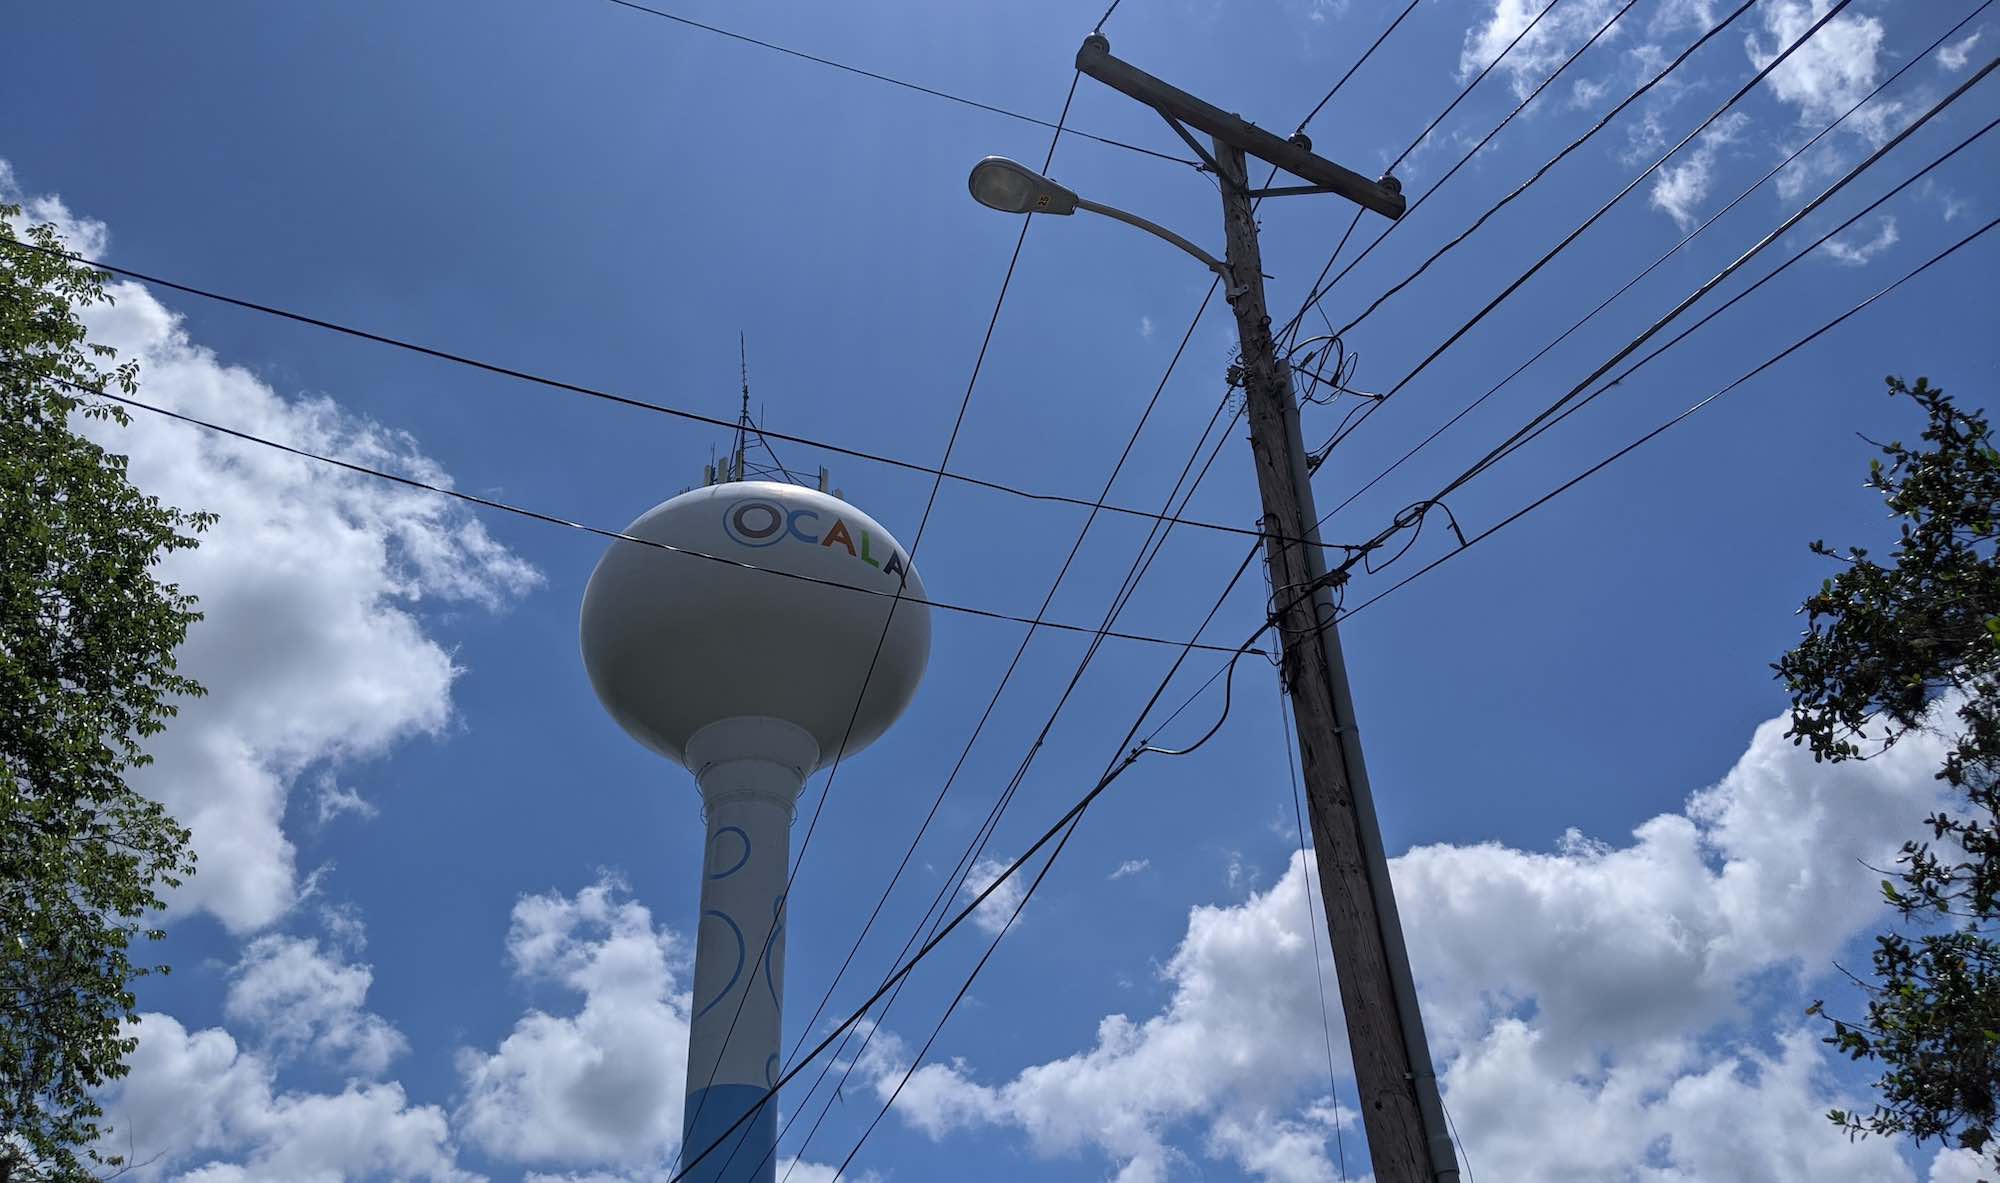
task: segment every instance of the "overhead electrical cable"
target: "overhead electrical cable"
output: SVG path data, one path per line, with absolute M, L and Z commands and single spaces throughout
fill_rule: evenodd
M 1442 110 L 1426 126 L 1391 162 L 1384 170 L 1384 176 L 1393 176 L 1395 170 L 1484 80 L 1512 50 L 1536 28 L 1548 14 L 1555 9 L 1562 0 L 1551 0 L 1534 17 L 1517 32 L 1511 41 L 1480 70 L 1475 77 L 1465 84 Z M 1357 228 L 1365 209 L 1357 208 L 1351 221 L 1309 290 L 1315 290 L 1338 259 L 1347 242 Z M 1317 311 L 1331 334 L 1334 329 L 1321 303 L 1309 299 L 1279 335 L 1294 331 L 1306 308 L 1310 307 Z M 1400 218 L 1387 224 L 1374 241 L 1378 242 L 1404 219 Z M 1405 210 L 1405 217 L 1428 196 L 1429 190 Z M 1449 172 L 1444 179 L 1449 179 Z
M 1847 173 L 1806 203 L 1602 363 L 1585 378 L 1447 485 L 1433 501 L 1444 498 L 1531 437 L 1539 426 L 1582 395 L 1584 391 L 1795 226 L 1993 72 L 2000 64 L 1997 56 L 1850 169 Z M 1990 124 L 1918 172 L 1919 177 L 1945 162 L 1994 125 Z M 1712 318 L 1713 312 L 1694 327 Z
M 1737 270 L 1778 239 L 2000 66 L 2000 56 L 1996 58 L 1915 119 L 1702 285 L 1527 422 L 1433 494 L 1400 511 L 1389 525 L 1365 542 L 1351 548 L 1354 554 L 1329 572 L 1329 581 L 1343 581 L 1354 565 L 1369 563 L 1371 555 L 1399 533 L 1421 531 L 1430 509 L 1444 505 L 1446 498 L 1581 406 L 1624 382 L 1637 370 L 1753 292 L 1889 199 L 1942 165 L 2000 124 L 2000 118 L 1994 119 L 1860 211 L 1828 231 L 1772 271 L 1633 364 L 1585 398 L 1584 392 Z
M 1818 20 L 1785 47 L 1664 154 L 1632 178 L 1627 184 L 1561 239 L 1445 339 L 1381 397 L 1392 398 L 1531 279 L 1662 166 L 1716 122 L 1846 8 L 1853 0 L 1837 0 Z M 1339 332 L 1350 330 L 1409 280 L 1381 296 Z M 1746 7 L 1757 0 L 1747 0 Z
M 1118 140 L 1066 127 L 1016 111 L 975 100 L 743 34 L 630 0 L 607 0 L 612 4 L 726 38 L 865 78 L 1048 129 L 1178 164 L 1199 168 L 1198 162 Z
M 1319 101 L 1298 124 L 1294 134 L 1303 133 L 1308 126 L 1396 29 L 1419 5 L 1423 0 L 1411 0 L 1349 67 Z
M 474 505 L 616 541 L 623 541 L 690 558 L 705 560 L 763 574 L 841 589 L 857 594 L 894 598 L 892 593 L 751 564 L 733 559 L 595 526 L 366 465 L 307 450 L 132 397 L 119 395 L 48 375 L 39 375 L 88 395 L 110 399 L 126 406 L 303 459 Z M 906 595 L 904 601 L 972 617 L 1021 624 L 1034 623 L 1029 617 Z M 1111 639 L 1177 647 L 1185 644 L 1184 640 L 1114 631 L 1104 634 Z M 1043 620 L 1038 627 L 1095 636 L 1100 630 L 1089 626 Z M 1235 648 L 1221 645 L 1197 645 L 1207 651 L 1233 653 Z M 0 359 L 0 368 L 24 370 L 16 361 Z
M 870 913 L 801 1032 L 792 1052 L 795 1056 L 829 1002 L 903 874 L 965 764 L 1036 634 L 1036 626 L 1030 623 L 958 757 Z M 1108 497 L 1181 359 L 1202 316 L 1214 296 L 1218 284 L 1212 283 L 1105 482 L 1101 496 Z M 1056 575 L 1037 614 L 1038 620 L 1048 611 L 1095 522 L 1094 512 L 1083 524 Z M 824 1079 L 826 1068 L 823 1064 L 821 1075 L 807 1091 L 806 1101 L 794 1107 L 779 1135 L 779 1141 Z M 1170 491 L 1163 508 L 1171 509 L 1174 493 Z M 912 942 L 903 947 L 906 954 Z
M 1393 176 L 1396 168 L 1414 151 L 1419 147 L 1453 110 L 1479 86 L 1484 80 L 1512 51 L 1522 40 L 1526 38 L 1562 0 L 1550 0 L 1514 37 L 1501 51 L 1480 70 L 1476 76 L 1463 86 L 1445 107 L 1426 126 L 1391 162 L 1384 170 L 1384 176 Z M 1338 258 L 1346 243 L 1357 227 L 1364 209 L 1357 209 L 1349 225 L 1311 286 L 1308 292 L 1319 292 L 1319 286 Z M 1319 309 L 1322 319 L 1327 321 L 1327 328 L 1331 334 L 1333 326 L 1316 299 L 1309 297 L 1278 335 L 1282 337 L 1294 330 L 1309 308 Z M 1403 216 L 1389 223 L 1363 253 L 1364 255 L 1414 211 L 1437 186 L 1433 185 L 1405 209 Z M 1441 184 L 1457 171 L 1457 165 L 1436 184 Z M 1498 131 L 1498 127 L 1488 133 L 1487 140 Z M 1622 14 L 1622 10 L 1612 18 L 1613 23 Z M 1626 9 L 1637 0 L 1627 0 Z M 1597 39 L 1594 35 L 1584 48 Z M 1556 73 L 1567 67 L 1566 61 Z M 1512 119 L 1511 114 L 1500 126 Z M 1522 106 L 1532 99 L 1532 94 L 1529 99 L 1523 101 Z M 1553 74 L 1547 81 L 1553 81 Z M 1534 92 L 1539 93 L 1540 87 Z
M 1995 0 L 1984 0 L 1972 11 L 1906 62 L 1847 110 L 1799 146 L 1594 307 L 1522 363 L 1346 497 L 1323 517 L 1322 522 L 1336 515 L 1450 429 L 1609 306 L 1817 144 L 1992 5 Z M 1361 424 L 1357 422 L 1351 428 L 1335 433 L 1332 442 L 1335 446 Z M 1363 420 L 1381 405 L 1378 399 L 1364 412 Z
M 1373 252 L 1376 247 L 1399 227 L 1411 221 L 1409 217 L 1466 165 L 1479 155 L 1490 142 L 1622 19 L 1636 4 L 1638 0 L 1626 0 L 1597 30 L 1545 77 L 1441 176 L 1409 205 L 1403 217 L 1389 224 L 1330 280 L 1325 279 L 1339 253 L 1331 256 L 1310 288 L 1308 296 L 1285 327 L 1289 329 L 1303 319 L 1308 311 L 1316 308 L 1331 290 Z M 1460 99 L 1505 57 L 1504 51 L 1460 94 Z M 1412 151 L 1430 134 L 1428 129 L 1398 156 L 1399 161 Z
M 1571 402 L 1558 413 L 1541 421 L 1484 463 L 1485 469 L 1525 446 L 1598 397 L 1619 386 L 1637 369 L 1674 346 L 1718 316 L 1824 246 L 1832 239 L 1931 173 L 2000 125 L 2000 117 L 1996 117 L 1939 157 L 1841 222 L 1831 227 L 1772 270 L 1668 340 L 1657 346 L 1590 394 Z
M 960 855 L 952 870 L 941 879 L 940 887 L 895 959 L 899 961 L 922 936 L 926 923 L 934 933 L 950 912 L 949 901 L 968 889 L 969 876 L 1021 786 L 1033 762 L 1098 650 L 1093 644 L 1080 659 L 1063 692 L 1000 795 Z M 1159 531 L 1159 537 L 1142 543 L 1139 555 L 1128 572 L 1104 619 L 1107 627 L 1118 618 L 1164 546 L 1170 525 Z M 860 1049 L 845 1061 L 841 1076 L 794 1157 L 801 1155 L 823 1122 L 834 1097 L 838 1097 L 890 1010 L 902 994 L 901 984 L 884 1002 L 875 1022 L 866 1032 Z M 1228 437 L 1226 430 L 1218 439 L 1203 467 L 1183 496 L 1183 504 L 1193 496 Z M 1208 613 L 1211 620 L 1233 590 L 1248 565 L 1247 559 L 1239 568 Z M 1193 461 L 1206 441 L 1206 431 L 1181 473 L 1180 482 L 1185 482 Z M 831 1066 L 830 1060 L 806 1095 L 810 1097 Z M 1217 414 L 1212 416 L 1208 427 L 1212 429 L 1222 406 L 1218 403 Z
M 735 421 L 579 384 L 468 356 L 320 318 L 194 286 L 61 250 L 52 250 L 10 238 L 0 238 L 0 246 L 59 258 L 117 276 L 231 306 L 369 342 L 483 372 L 596 400 L 733 432 L 739 426 Z M 1090 510 L 1099 510 L 1127 518 L 1152 518 L 1152 514 L 1113 504 L 1102 504 L 1062 494 L 1042 494 L 954 472 L 940 472 L 929 465 L 821 441 L 760 427 L 760 434 L 783 442 L 885 466 L 928 476 L 941 476 L 946 480 L 1034 502 L 1046 502 Z M 1241 526 L 1225 526 L 1219 522 L 1198 522 L 1184 518 L 1173 524 L 1224 534 L 1262 538 L 1262 532 Z
M 1703 33 L 1660 70 L 1613 106 L 1588 129 L 1534 171 L 1531 176 L 1483 212 L 1464 230 L 1436 250 L 1408 275 L 1382 292 L 1358 315 L 1337 331 L 1342 334 L 1350 330 L 1427 271 L 1433 264 L 1465 241 L 1496 214 L 1514 201 L 1564 159 L 1581 147 L 1676 70 L 1705 45 L 1718 36 L 1756 4 L 1759 0 L 1746 0 Z M 1839 0 L 1835 11 L 1852 1 Z
M 1703 409 L 1822 336 L 2000 225 L 2000 218 L 1994 218 L 1871 295 L 1784 348 L 1750 370 L 1574 476 L 1488 528 L 1470 536 L 1464 544 L 1449 551 L 1413 573 L 1340 615 L 1339 620 L 1344 621 L 1546 504 Z
M 1057 843 L 1023 891 L 1003 927 L 993 937 L 945 1008 L 924 1044 L 912 1058 L 891 1093 L 842 1162 L 835 1178 L 850 1165 L 921 1065 L 950 1018 L 1057 861 L 1082 820 L 1083 809 L 1077 809 Z M 1105 777 L 1114 777 L 1147 752 L 1169 756 L 1186 755 L 1211 739 L 1227 716 L 1226 706 L 1223 718 L 1193 746 L 1178 752 L 1157 748 L 1148 743 L 1133 748 L 1107 765 Z M 1157 685 L 1119 745 L 1120 750 L 1129 745 L 1187 657 L 1183 651 Z M 1001 878 L 1018 868 L 1028 855 L 1009 865 Z M 1205 629 L 1215 612 L 1213 608 L 1196 633 Z M 1242 655 L 1241 650 L 1227 667 L 1231 672 Z M 1260 628 L 1251 640 L 1261 636 L 1265 628 Z M 1226 590 L 1216 608 L 1228 597 Z
M 0 246 L 61 258 L 97 270 L 190 295 L 563 392 L 736 432 L 740 422 L 539 374 L 230 295 L 64 251 L 57 251 L 14 239 L 0 238 Z M 925 464 L 760 427 L 761 436 L 946 480 L 1026 499 L 1099 510 L 1124 516 L 1151 519 L 1147 512 L 1067 495 L 1040 493 L 955 472 L 944 472 Z M 1261 537 L 1260 530 L 1181 518 L 1174 523 L 1222 533 Z

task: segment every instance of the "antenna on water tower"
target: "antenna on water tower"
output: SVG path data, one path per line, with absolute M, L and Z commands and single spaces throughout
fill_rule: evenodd
M 665 501 L 640 516 L 606 551 L 588 582 L 580 614 L 581 653 L 594 691 L 614 720 L 635 740 L 694 774 L 705 824 L 683 1126 L 684 1162 L 736 1131 L 688 1172 L 689 1183 L 771 1183 L 775 1176 L 776 1108 L 764 1096 L 778 1078 L 791 823 L 798 795 L 813 772 L 874 742 L 905 711 L 923 677 L 931 644 L 925 588 L 908 555 L 878 521 L 827 491 L 822 467 L 814 487 L 791 476 L 748 414 L 747 348 L 739 336 L 743 396 L 732 457 L 710 467 L 711 483 Z M 774 463 L 751 480 L 746 462 L 752 436 Z

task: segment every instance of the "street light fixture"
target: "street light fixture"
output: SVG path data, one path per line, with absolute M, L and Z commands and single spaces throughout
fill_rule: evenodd
M 967 186 L 975 200 L 988 207 L 1005 213 L 1070 215 L 1079 208 L 1129 224 L 1173 244 L 1233 285 L 1233 280 L 1226 265 L 1185 238 L 1145 218 L 1079 197 L 1076 193 L 1020 163 L 1004 157 L 988 156 L 972 167 Z

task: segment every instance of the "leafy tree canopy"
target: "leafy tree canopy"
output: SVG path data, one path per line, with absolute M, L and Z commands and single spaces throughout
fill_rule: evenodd
M 108 298 L 102 275 L 58 255 L 25 250 L 15 229 L 20 207 L 0 205 L 0 1180 L 85 1180 L 120 1160 L 100 1151 L 98 1087 L 127 1072 L 123 1059 L 137 1044 L 124 1024 L 134 1016 L 133 980 L 156 969 L 133 962 L 133 939 L 162 936 L 144 922 L 194 867 L 188 832 L 125 782 L 128 772 L 148 762 L 142 743 L 175 714 L 175 698 L 201 694 L 201 687 L 176 671 L 174 652 L 197 615 L 192 597 L 155 575 L 165 554 L 193 546 L 212 516 L 178 511 L 139 491 L 127 479 L 127 461 L 73 430 L 80 417 L 125 424 L 124 410 L 103 397 L 109 388 L 134 391 L 137 366 L 129 361 L 109 369 L 113 350 L 88 341 L 77 310 Z M 53 227 L 28 228 L 25 242 L 54 253 L 63 247 Z
M 1958 407 L 1940 388 L 1889 378 L 1891 396 L 1912 400 L 1929 418 L 1920 446 L 1883 443 L 1866 483 L 1882 494 L 1899 533 L 1885 562 L 1859 547 L 1839 552 L 1819 541 L 1812 548 L 1842 566 L 1804 605 L 1809 630 L 1775 668 L 1792 695 L 1791 736 L 1821 760 L 1867 759 L 1918 728 L 1941 732 L 1950 746 L 1937 776 L 1953 790 L 1948 800 L 1901 849 L 1894 875 L 1881 889 L 1902 923 L 1877 937 L 1865 1018 L 1833 1020 L 1827 1041 L 1856 1059 L 1880 1064 L 1876 1106 L 1867 1114 L 1835 1110 L 1828 1116 L 1855 1136 L 1905 1134 L 2000 1155 L 1993 1131 L 2000 1099 L 2000 946 L 1995 946 L 1996 895 L 2000 895 L 1996 807 L 2000 802 L 2000 520 L 2000 455 L 1983 414 Z

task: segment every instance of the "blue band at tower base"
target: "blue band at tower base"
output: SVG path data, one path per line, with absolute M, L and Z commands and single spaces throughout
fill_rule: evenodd
M 693 1166 L 685 1177 L 687 1183 L 775 1183 L 776 1102 L 772 1101 L 728 1135 L 728 1139 Z M 685 1101 L 682 1163 L 686 1163 L 722 1136 L 734 1122 L 763 1098 L 767 1090 L 753 1085 L 721 1084 L 690 1094 Z

